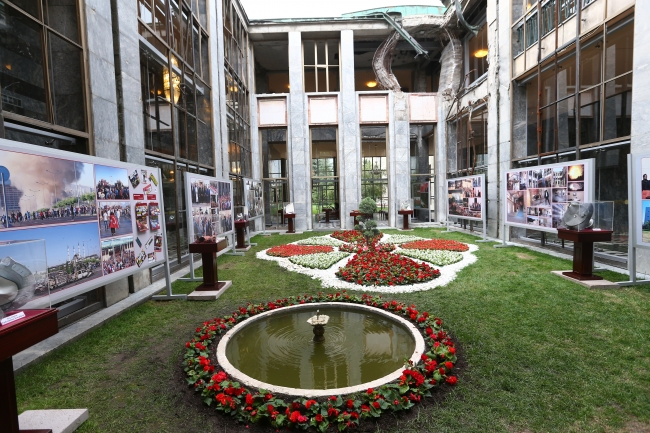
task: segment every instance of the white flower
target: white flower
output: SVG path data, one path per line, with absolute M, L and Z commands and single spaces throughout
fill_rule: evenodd
M 331 237 L 330 235 L 324 236 L 312 237 L 297 241 L 295 244 L 300 245 L 311 245 L 326 246 L 330 246 L 337 247 L 345 243 L 345 242 L 339 240 Z
M 419 259 L 433 264 L 439 266 L 444 266 L 456 263 L 464 259 L 462 253 L 444 250 L 432 250 L 410 249 L 399 249 L 396 253 L 413 258 Z
M 411 235 L 393 234 L 390 235 L 386 235 L 386 237 L 380 241 L 381 243 L 392 244 L 399 244 L 421 240 L 427 240 L 421 237 Z
M 327 253 L 319 253 L 295 256 L 289 257 L 289 261 L 295 264 L 314 269 L 327 269 L 349 255 L 349 253 L 337 251 L 333 252 Z

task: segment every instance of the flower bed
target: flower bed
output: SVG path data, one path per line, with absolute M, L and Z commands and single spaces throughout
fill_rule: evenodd
M 425 240 L 411 242 L 402 244 L 400 248 L 407 249 L 430 250 L 442 250 L 464 252 L 469 250 L 469 246 L 466 244 L 452 240 L 436 239 L 431 239 Z
M 322 253 L 312 254 L 293 256 L 289 258 L 292 263 L 312 269 L 327 269 L 350 254 L 346 252 L 338 251 L 339 252 Z
M 354 243 L 361 241 L 365 238 L 363 236 L 360 231 L 354 230 L 346 230 L 342 231 L 336 231 L 330 236 L 343 242 Z
M 391 253 L 369 249 L 369 251 L 358 253 L 343 267 L 336 272 L 336 276 L 346 281 L 366 286 L 385 286 L 404 285 L 429 281 L 440 276 L 440 271 L 424 263 L 419 263 L 406 257 Z
M 457 377 L 451 374 L 457 360 L 454 343 L 442 326 L 442 321 L 403 303 L 383 300 L 380 296 L 361 295 L 349 295 L 344 292 L 326 295 L 290 297 L 265 304 L 243 306 L 228 316 L 207 321 L 197 328 L 194 337 L 185 344 L 184 366 L 188 383 L 202 398 L 205 403 L 241 422 L 268 423 L 276 429 L 283 428 L 307 430 L 311 426 L 324 433 L 331 424 L 341 431 L 356 427 L 361 420 L 379 416 L 385 412 L 398 412 L 410 409 L 424 397 L 431 397 L 431 389 L 446 384 L 453 387 L 457 382 Z M 266 310 L 313 302 L 339 302 L 360 303 L 384 309 L 403 316 L 417 325 L 422 330 L 428 350 L 416 365 L 406 365 L 399 382 L 387 384 L 361 393 L 345 396 L 337 395 L 320 402 L 299 397 L 291 401 L 286 401 L 264 390 L 248 389 L 230 380 L 225 372 L 219 371 L 210 358 L 210 346 L 218 337 L 237 323 Z
M 388 252 L 392 251 L 396 249 L 395 245 L 390 244 L 378 243 L 374 243 L 370 246 L 365 245 L 365 241 L 352 244 L 344 244 L 339 246 L 339 250 L 348 252 L 353 253 L 360 253 L 364 251 L 368 251 L 369 247 L 377 251 L 381 251 Z
M 300 245 L 319 245 L 332 246 L 337 247 L 346 244 L 342 241 L 328 236 L 318 236 L 316 237 L 312 237 L 295 242 L 295 244 Z
M 270 248 L 267 252 L 268 255 L 278 257 L 289 257 L 293 256 L 320 253 L 325 253 L 332 252 L 333 248 L 329 246 L 313 246 L 305 245 L 287 244 Z
M 426 239 L 421 237 L 411 235 L 391 234 L 388 238 L 382 239 L 381 243 L 392 244 L 400 244 L 408 242 L 412 242 Z
M 399 251 L 399 254 L 425 261 L 433 264 L 437 266 L 445 266 L 460 262 L 463 258 L 462 253 L 453 251 L 439 250 L 424 250 L 404 249 Z

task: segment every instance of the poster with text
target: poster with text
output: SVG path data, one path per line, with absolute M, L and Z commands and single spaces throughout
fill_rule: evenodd
M 593 202 L 593 159 L 548 165 L 509 170 L 505 174 L 505 206 L 506 224 L 519 227 L 532 228 L 543 231 L 554 232 L 561 226 L 565 211 L 571 202 Z
M 161 235 L 161 246 L 164 241 L 162 223 L 152 226 L 148 224 L 146 234 L 140 234 L 136 228 L 135 205 L 141 199 L 158 206 L 158 169 L 113 161 L 0 139 L 0 241 L 44 240 L 47 260 L 47 281 L 54 303 L 117 280 L 112 274 L 128 276 L 138 269 L 137 259 L 143 252 L 147 260 L 142 263 L 147 266 L 162 263 L 164 259 L 163 248 L 154 246 L 154 236 Z M 147 216 L 152 212 L 152 207 L 146 206 Z
M 450 179 L 447 180 L 448 195 L 448 217 L 454 217 L 471 220 L 482 220 L 484 213 L 484 201 L 485 175 L 479 175 Z

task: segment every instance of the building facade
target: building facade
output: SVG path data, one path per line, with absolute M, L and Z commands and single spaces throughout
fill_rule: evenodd
M 294 203 L 297 230 L 352 228 L 351 214 L 362 198 L 371 197 L 377 204 L 379 225 L 400 226 L 399 203 L 412 199 L 415 224 L 447 222 L 446 179 L 480 173 L 487 177 L 487 235 L 547 244 L 554 239 L 533 229 L 510 229 L 503 226 L 503 174 L 505 170 L 587 158 L 596 159 L 596 199 L 615 202 L 614 242 L 602 247 L 614 254 L 627 251 L 628 220 L 627 155 L 650 147 L 644 89 L 646 57 L 639 49 L 650 36 L 634 0 L 511 0 L 504 2 L 481 0 L 432 2 L 431 6 L 408 6 L 353 12 L 336 18 L 249 20 L 239 0 L 80 0 L 44 1 L 0 0 L 0 136 L 8 139 L 161 168 L 170 260 L 179 267 L 188 256 L 183 179 L 185 171 L 234 180 L 234 205 L 243 205 L 243 184 L 252 178 L 263 182 L 266 219 L 255 227 L 256 231 L 283 229 L 282 205 Z M 117 286 L 135 291 L 152 280 L 148 272 Z

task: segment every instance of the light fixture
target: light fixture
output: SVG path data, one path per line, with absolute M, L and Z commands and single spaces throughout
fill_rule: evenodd
M 477 58 L 483 58 L 487 56 L 488 54 L 488 50 L 484 48 L 481 48 L 476 51 L 475 50 L 474 56 Z
M 373 88 L 377 86 L 377 82 L 373 80 L 366 82 L 366 86 L 370 88 Z
M 163 71 L 163 87 L 166 99 L 169 101 L 171 100 L 171 89 L 173 86 L 173 103 L 176 104 L 180 96 L 180 82 L 181 80 L 179 76 L 172 72 L 170 78 L 170 72 L 168 68 L 164 66 Z M 176 59 L 172 56 L 172 65 L 178 67 Z
M 12 65 L 10 64 L 5 64 L 5 68 L 10 71 L 12 70 Z

